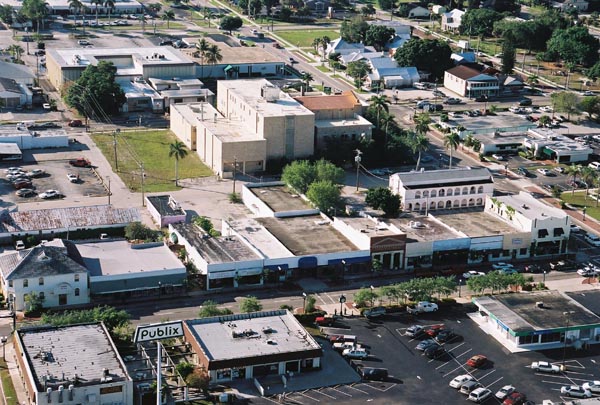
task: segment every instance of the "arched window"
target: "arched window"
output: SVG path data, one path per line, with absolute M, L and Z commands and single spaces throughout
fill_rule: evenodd
M 420 203 L 416 202 L 414 206 L 414 210 L 416 211 L 420 211 L 421 207 L 420 209 Z
M 446 196 L 452 196 L 453 194 L 453 193 L 452 189 L 448 189 L 446 192 Z
M 476 189 L 473 185 L 470 189 L 470 194 L 474 194 L 476 191 Z
M 426 190 L 424 191 L 423 192 L 423 197 L 425 198 L 429 196 L 429 192 L 430 191 Z
M 454 194 L 455 195 L 459 195 L 461 194 L 460 190 L 461 189 L 457 187 L 456 189 L 455 187 Z
M 453 207 L 459 207 L 460 205 L 460 204 L 459 200 L 454 200 L 453 205 Z
M 436 197 L 437 195 L 437 194 L 436 190 L 432 190 L 430 194 L 430 197 Z
M 417 199 L 421 198 L 421 192 L 419 191 L 418 190 L 415 194 L 415 198 Z
M 74 276 L 74 280 L 75 282 L 79 282 L 80 278 L 80 275 L 79 274 L 75 274 Z
M 452 202 L 451 200 L 447 200 L 446 203 L 446 208 L 451 208 L 452 206 Z
M 407 210 L 410 211 L 412 211 L 412 205 L 413 207 L 412 203 L 409 203 L 408 206 Z
M 439 209 L 443 209 L 444 207 L 444 203 L 443 201 L 439 201 L 437 207 Z
M 467 200 L 465 199 L 464 198 L 461 202 L 461 207 L 466 207 L 467 205 Z
M 24 288 L 28 287 L 28 279 L 24 279 L 23 282 L 23 286 Z
M 468 194 L 468 187 L 464 187 L 462 191 L 463 196 L 464 195 Z
M 431 202 L 430 205 L 430 209 L 434 209 L 436 208 L 436 204 L 435 202 Z
M 469 201 L 468 205 L 470 206 L 474 206 L 475 204 L 475 200 L 473 199 L 469 199 Z
M 476 205 L 482 205 L 483 203 L 483 202 L 482 198 L 477 198 L 476 203 Z
M 79 296 L 80 294 L 80 290 L 79 288 L 75 288 L 74 293 L 75 296 Z
M 479 186 L 477 192 L 478 193 L 483 193 L 484 189 L 483 186 Z
M 40 286 L 44 285 L 44 279 L 45 278 L 41 277 L 39 279 L 39 284 Z

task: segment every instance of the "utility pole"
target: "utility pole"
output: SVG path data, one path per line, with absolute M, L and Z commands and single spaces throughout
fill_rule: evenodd
M 361 156 L 362 152 L 358 149 L 355 150 L 356 156 L 355 155 L 356 171 L 356 190 L 358 193 L 359 189 L 359 173 L 361 160 Z
M 236 190 L 236 178 L 237 162 L 237 158 L 235 157 L 234 156 L 233 174 L 233 189 L 232 193 L 235 194 Z
M 114 157 L 115 171 L 117 172 L 119 171 L 118 164 L 117 145 L 117 134 L 121 133 L 120 132 L 120 129 L 118 128 L 114 131 L 113 132 L 113 143 Z
M 108 205 L 112 204 L 111 203 L 111 181 L 110 176 L 107 176 L 108 184 Z
M 144 179 L 145 175 L 144 170 L 144 164 L 142 161 L 140 165 L 141 173 L 141 182 L 142 200 L 142 206 L 145 207 L 145 200 L 144 183 Z

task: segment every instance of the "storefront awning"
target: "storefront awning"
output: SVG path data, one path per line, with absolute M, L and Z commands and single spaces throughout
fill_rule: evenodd
M 344 260 L 347 265 L 358 263 L 366 263 L 371 261 L 371 256 L 361 256 L 363 257 L 342 258 L 329 260 L 328 263 L 330 265 L 337 265 L 342 264 L 342 260 Z
M 233 66 L 231 65 L 227 65 L 224 69 L 225 72 L 227 72 L 232 69 L 233 69 Z

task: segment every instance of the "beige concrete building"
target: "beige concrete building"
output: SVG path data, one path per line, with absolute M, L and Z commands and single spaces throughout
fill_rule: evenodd
M 182 141 L 219 175 L 225 177 L 231 176 L 235 162 L 238 172 L 251 173 L 265 170 L 268 159 L 288 158 L 289 160 L 311 156 L 314 152 L 314 138 L 315 114 L 266 80 L 253 80 L 218 81 L 217 104 L 216 109 L 207 103 L 199 103 L 184 105 L 174 105 L 171 109 L 171 130 Z

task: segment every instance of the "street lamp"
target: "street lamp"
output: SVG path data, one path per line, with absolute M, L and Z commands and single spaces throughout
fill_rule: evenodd
M 113 131 L 113 149 L 114 157 L 115 171 L 117 172 L 119 171 L 118 164 L 117 145 L 117 136 L 120 132 L 120 129 L 118 128 Z
M 461 292 L 462 288 L 463 280 L 461 277 L 459 280 L 459 299 L 461 296 Z
M 564 343 L 563 352 L 562 367 L 562 371 L 566 371 L 565 360 L 566 356 L 567 338 L 569 328 L 570 316 L 572 314 L 576 312 L 574 311 L 566 311 L 562 313 L 564 314 L 566 318 L 566 326 L 564 334 Z
M 583 217 L 582 221 L 585 221 L 586 216 L 587 206 L 584 206 L 583 210 L 582 208 Z
M 505 176 L 508 176 L 508 163 L 506 163 L 505 166 Z
M 346 265 L 346 261 L 344 260 L 341 261 L 342 265 L 342 283 L 345 279 Z
M 160 300 L 161 294 L 161 290 L 162 284 L 160 280 L 158 283 L 158 296 Z
M 362 152 L 358 149 L 355 150 L 356 156 L 355 155 L 356 171 L 356 190 L 358 193 L 359 189 L 359 173 L 361 160 L 361 156 Z
M 304 291 L 302 294 L 303 298 L 303 315 L 305 312 L 305 307 L 307 295 Z
M 545 285 L 547 271 L 545 269 L 543 272 L 543 282 Z
M 3 360 L 6 361 L 5 352 L 5 346 L 7 341 L 7 337 L 5 336 L 3 336 L 0 340 L 2 342 L 3 346 Z
M 375 306 L 374 305 L 375 291 L 374 292 L 375 288 L 372 284 L 370 287 L 372 293 L 371 296 L 371 307 Z
M 110 176 L 107 176 L 108 186 L 108 205 L 112 204 L 111 203 L 111 181 Z

